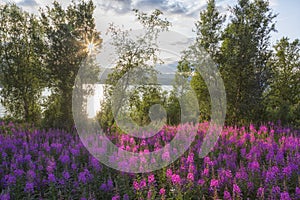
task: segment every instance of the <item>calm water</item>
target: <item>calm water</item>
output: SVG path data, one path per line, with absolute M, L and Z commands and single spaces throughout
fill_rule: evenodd
M 4 115 L 5 109 L 4 108 L 0 103 L 0 117 L 3 117 Z
M 95 117 L 100 108 L 100 100 L 103 99 L 103 84 L 96 84 L 95 90 L 94 92 L 94 96 L 88 98 L 88 105 L 87 112 L 88 116 L 92 118 Z M 0 117 L 3 117 L 5 113 L 5 111 L 4 107 L 0 104 Z M 162 88 L 163 90 L 170 91 L 172 88 L 172 86 L 168 85 L 163 85 Z M 49 90 L 45 90 L 42 95 L 43 96 L 45 97 L 51 94 Z

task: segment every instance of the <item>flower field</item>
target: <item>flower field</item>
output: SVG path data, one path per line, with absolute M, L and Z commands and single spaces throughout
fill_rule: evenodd
M 208 123 L 199 124 L 195 141 L 185 154 L 169 166 L 155 172 L 140 174 L 130 174 L 111 169 L 97 161 L 86 149 L 77 135 L 58 130 L 38 130 L 34 128 L 22 128 L 11 123 L 7 124 L 2 123 L 0 129 L 0 200 L 17 199 L 113 199 L 218 199 L 300 199 L 300 132 L 270 124 L 257 128 L 253 126 L 247 127 L 225 127 L 216 145 L 211 153 L 203 159 L 198 158 L 198 152 L 203 138 L 208 127 Z M 165 127 L 157 136 L 143 140 L 137 140 L 125 135 L 117 133 L 110 133 L 110 139 L 121 148 L 134 152 L 150 151 L 156 148 L 160 148 L 171 140 L 176 132 L 176 127 Z

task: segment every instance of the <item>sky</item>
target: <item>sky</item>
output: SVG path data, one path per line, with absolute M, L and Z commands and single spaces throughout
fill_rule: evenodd
M 98 30 L 102 31 L 102 36 L 105 38 L 106 31 L 110 23 L 112 23 L 129 28 L 135 29 L 139 27 L 135 19 L 132 9 L 138 9 L 146 12 L 157 8 L 163 11 L 165 17 L 172 22 L 172 26 L 171 30 L 178 32 L 192 38 L 196 36 L 193 31 L 195 22 L 199 17 L 199 12 L 206 7 L 206 0 L 94 0 L 97 7 L 95 13 L 95 17 Z M 272 34 L 272 43 L 284 36 L 288 37 L 292 39 L 300 38 L 300 24 L 299 26 L 300 13 L 298 10 L 300 7 L 300 1 L 294 0 L 270 0 L 270 4 L 275 13 L 279 14 L 276 19 L 278 32 Z M 37 13 L 39 7 L 43 7 L 52 4 L 47 0 L 0 0 L 0 3 L 14 2 L 28 11 Z M 236 0 L 216 0 L 218 7 L 222 13 L 228 12 L 228 6 L 233 6 L 236 2 Z M 65 6 L 72 2 L 69 0 L 57 0 Z

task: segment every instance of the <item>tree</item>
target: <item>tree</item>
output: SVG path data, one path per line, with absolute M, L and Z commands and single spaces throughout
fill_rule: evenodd
M 181 107 L 180 103 L 179 98 L 183 96 L 184 93 L 188 91 L 189 87 L 189 80 L 188 80 L 191 74 L 191 68 L 189 65 L 188 61 L 184 60 L 180 60 L 182 61 L 179 61 L 177 67 L 177 71 L 175 75 L 175 79 L 173 84 L 173 88 L 170 93 L 167 100 L 167 118 L 168 124 L 174 125 L 178 125 L 181 121 Z
M 176 72 L 172 90 L 171 90 L 167 100 L 167 119 L 168 123 L 172 125 L 176 125 L 180 124 L 181 120 L 182 108 L 183 104 L 181 100 L 182 100 L 183 96 L 187 94 L 191 89 L 190 85 L 190 81 L 193 71 L 188 61 L 184 59 L 182 59 L 182 60 L 178 62 L 177 68 L 177 72 Z M 190 102 L 186 102 L 186 104 L 188 103 Z
M 100 47 L 101 41 L 100 34 L 96 29 L 93 15 L 95 7 L 92 1 L 85 2 L 83 0 L 77 3 L 74 2 L 65 9 L 56 1 L 53 4 L 53 8 L 48 7 L 41 14 L 41 21 L 42 21 L 46 31 L 46 37 L 48 41 L 48 49 L 49 49 L 46 60 L 47 64 L 49 88 L 51 88 L 52 93 L 48 102 L 49 106 L 47 111 L 45 113 L 46 124 L 51 127 L 68 128 L 72 127 L 73 123 L 72 112 L 72 93 L 77 73 L 82 63 L 84 63 L 90 54 L 92 49 L 95 50 Z M 97 66 L 92 67 L 91 65 L 90 73 L 97 74 Z
M 196 44 L 200 46 L 206 50 L 214 61 L 217 62 L 220 51 L 220 44 L 222 33 L 223 24 L 225 20 L 226 17 L 221 15 L 219 11 L 218 11 L 216 7 L 215 0 L 208 0 L 206 10 L 200 12 L 200 17 L 199 21 L 195 23 L 196 29 Z
M 206 10 L 200 12 L 200 18 L 198 22 L 196 22 L 196 40 L 195 44 L 191 46 L 191 50 L 193 55 L 203 54 L 204 49 L 206 51 L 204 54 L 207 54 L 214 61 L 217 66 L 219 66 L 219 59 L 221 38 L 223 25 L 226 16 L 222 16 L 219 12 L 216 7 L 215 0 L 208 0 Z M 197 96 L 200 112 L 200 119 L 201 121 L 210 119 L 210 112 L 211 108 L 210 95 L 206 84 L 202 76 L 205 74 L 200 74 L 198 70 L 193 70 L 194 72 L 190 83 Z M 186 58 L 191 54 L 188 50 Z M 193 68 L 197 67 L 190 64 L 189 65 Z
M 167 30 L 170 23 L 166 20 L 161 18 L 162 12 L 158 10 L 153 11 L 150 15 L 134 10 L 137 18 L 143 27 L 144 32 L 133 39 L 130 34 L 130 31 L 124 31 L 113 25 L 108 29 L 112 36 L 112 44 L 115 48 L 118 57 L 116 65 L 108 76 L 105 89 L 105 100 L 99 113 L 98 118 L 102 127 L 111 126 L 115 124 L 115 118 L 120 117 L 127 123 L 133 123 L 130 119 L 134 119 L 135 123 L 139 125 L 146 125 L 150 120 L 148 114 L 151 104 L 161 104 L 162 91 L 159 85 L 157 85 L 157 71 L 155 70 L 155 66 L 160 60 L 157 55 L 158 53 L 156 42 L 159 32 Z M 132 111 L 128 111 L 129 107 Z
M 280 39 L 274 47 L 275 51 L 272 56 L 269 63 L 270 63 L 272 70 L 272 76 L 269 83 L 269 86 L 265 93 L 266 97 L 265 102 L 267 106 L 267 110 L 269 115 L 269 119 L 275 121 L 280 120 L 284 125 L 288 124 L 293 125 L 300 125 L 299 117 L 300 105 L 300 100 L 300 41 L 297 39 L 291 42 L 290 43 L 288 38 L 284 37 L 285 38 Z
M 44 74 L 45 70 L 44 65 L 45 42 L 43 38 L 43 30 L 39 21 L 35 16 L 23 11 L 14 4 L 6 4 L 0 7 L 0 57 L 1 61 L 0 66 L 0 81 L 2 86 L 1 95 L 1 102 L 9 113 L 14 117 L 30 123 L 39 123 L 41 116 L 41 104 L 40 100 L 42 92 L 45 87 Z
M 178 97 L 175 91 L 177 90 L 172 90 L 169 95 L 167 99 L 166 105 L 167 109 L 167 121 L 169 125 L 176 125 L 180 124 L 181 118 L 181 114 L 180 103 L 178 99 Z
M 263 93 L 267 87 L 267 83 L 270 73 L 267 63 L 271 54 L 269 41 L 271 32 L 276 30 L 273 20 L 276 16 L 272 12 L 269 6 L 269 2 L 264 0 L 257 0 L 253 1 L 243 0 L 239 0 L 237 5 L 231 8 L 232 17 L 223 34 L 223 41 L 221 49 L 220 69 L 224 82 L 226 90 L 228 103 L 227 116 L 227 122 L 230 123 L 235 124 L 239 122 L 255 122 L 260 121 L 264 113 L 263 100 Z
M 131 109 L 130 114 L 131 118 L 140 126 L 146 125 L 150 123 L 151 121 L 151 116 L 153 120 L 154 119 L 157 119 L 161 117 L 163 117 L 159 115 L 164 111 L 160 109 L 158 113 L 154 111 L 151 113 L 151 107 L 156 104 L 162 105 L 164 108 L 166 105 L 166 95 L 162 90 L 160 87 L 147 86 L 143 86 L 139 88 L 136 88 L 135 94 L 131 100 L 132 100 L 130 104 Z M 147 114 L 150 112 L 150 115 Z

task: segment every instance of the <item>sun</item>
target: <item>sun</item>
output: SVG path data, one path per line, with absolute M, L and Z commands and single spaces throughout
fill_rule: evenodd
M 97 50 L 101 42 L 101 40 L 97 41 L 96 41 L 93 36 L 90 40 L 87 37 L 85 40 L 85 50 L 88 54 L 89 55 L 93 54 L 93 53 L 97 52 Z
M 95 44 L 91 42 L 90 42 L 87 44 L 87 48 L 88 54 L 91 54 L 95 49 Z

